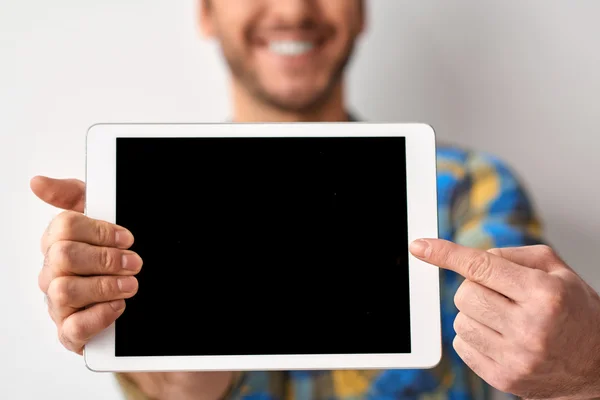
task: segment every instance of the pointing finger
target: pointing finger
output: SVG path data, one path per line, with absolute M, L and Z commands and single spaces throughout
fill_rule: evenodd
M 457 273 L 469 280 L 489 288 L 513 300 L 518 301 L 527 299 L 529 289 L 539 282 L 538 277 L 539 271 L 534 270 L 521 266 L 503 258 L 482 250 L 473 249 L 458 245 L 448 241 L 437 239 L 422 239 L 411 243 L 410 250 L 413 255 L 428 263 Z

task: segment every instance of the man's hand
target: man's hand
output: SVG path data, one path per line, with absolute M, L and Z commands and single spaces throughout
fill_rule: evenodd
M 456 272 L 466 278 L 456 294 L 455 303 L 460 312 L 455 320 L 454 327 L 457 334 L 453 344 L 456 351 L 468 366 L 483 379 L 496 388 L 525 398 L 557 398 L 582 399 L 600 396 L 600 296 L 588 285 L 547 246 L 537 246 L 497 249 L 482 251 L 463 247 L 443 240 L 427 239 L 413 242 L 410 249 L 413 255 L 430 264 Z
M 38 282 L 41 290 L 46 294 L 49 314 L 57 326 L 61 343 L 70 351 L 81 354 L 86 343 L 93 337 L 114 322 L 125 310 L 125 300 L 134 296 L 138 288 L 138 283 L 135 277 L 142 267 L 142 260 L 136 253 L 127 250 L 133 243 L 133 235 L 125 228 L 110 223 L 89 218 L 83 215 L 85 200 L 85 183 L 74 179 L 59 180 L 45 177 L 34 177 L 29 184 L 37 197 L 49 204 L 65 210 L 52 221 L 42 236 L 41 249 L 44 255 L 44 265 L 39 275 Z M 127 375 L 147 395 L 155 399 L 187 399 L 212 400 L 222 397 L 232 382 L 233 376 L 232 372 L 174 372 L 170 373 L 132 373 Z
M 33 192 L 42 200 L 66 210 L 57 216 L 50 224 L 41 238 L 41 250 L 44 255 L 44 265 L 39 274 L 38 281 L 39 287 L 47 295 L 48 311 L 57 328 L 61 343 L 69 350 L 82 355 L 84 345 L 94 336 L 114 322 L 125 310 L 125 299 L 132 297 L 137 292 L 138 283 L 135 277 L 142 267 L 142 259 L 135 253 L 127 250 L 134 242 L 133 234 L 126 229 L 110 223 L 89 218 L 82 214 L 83 210 L 85 187 L 83 182 L 75 180 L 59 180 L 37 177 L 30 182 Z

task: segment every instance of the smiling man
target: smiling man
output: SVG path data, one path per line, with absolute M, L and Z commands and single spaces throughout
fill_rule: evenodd
M 217 41 L 229 68 L 234 122 L 332 121 L 353 120 L 346 105 L 344 73 L 356 42 L 365 28 L 365 2 L 358 0 L 204 0 L 199 3 L 199 22 L 205 35 Z M 445 269 L 442 273 L 442 323 L 444 354 L 441 364 L 433 370 L 376 371 L 347 371 L 215 373 L 138 373 L 117 376 L 129 399 L 249 399 L 351 399 L 368 398 L 391 399 L 487 399 L 489 387 L 466 366 L 451 345 L 455 336 L 453 324 L 458 312 L 452 299 L 463 280 L 454 272 Z M 541 241 L 539 225 L 525 193 L 508 168 L 493 157 L 440 145 L 438 152 L 439 226 L 441 238 L 477 249 L 534 244 Z M 81 247 L 77 263 L 67 258 L 52 258 L 53 251 L 47 251 L 46 266 L 40 275 L 40 286 L 50 300 L 50 313 L 57 325 L 61 341 L 69 350 L 80 353 L 86 342 L 120 316 L 126 306 L 124 300 L 136 294 L 137 282 L 133 277 L 127 290 L 115 290 L 101 299 L 86 296 L 88 291 L 75 289 L 89 280 L 113 277 L 78 277 L 89 250 L 87 273 L 94 270 L 93 244 L 97 225 L 71 213 L 83 211 L 84 182 L 38 177 L 32 181 L 32 189 L 42 200 L 71 212 L 53 222 L 62 226 L 63 236 L 43 237 L 45 251 L 60 241 L 77 242 Z M 72 282 L 71 292 L 62 292 L 56 281 L 67 273 Z M 141 261 L 132 259 L 128 263 L 129 274 L 135 275 L 141 267 Z M 103 244 L 115 252 L 116 243 Z M 85 304 L 96 304 L 86 311 Z M 72 300 L 73 293 L 83 296 Z
M 364 5 L 362 1 L 346 0 L 318 1 L 279 1 L 267 0 L 251 1 L 210 0 L 201 2 L 200 22 L 202 30 L 207 37 L 218 39 L 221 51 L 230 69 L 235 121 L 342 121 L 348 118 L 344 104 L 344 88 L 342 77 L 353 50 L 357 38 L 364 29 Z

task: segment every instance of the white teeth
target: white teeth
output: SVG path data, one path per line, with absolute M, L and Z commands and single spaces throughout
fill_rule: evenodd
M 300 41 L 270 41 L 269 44 L 269 50 L 279 55 L 283 55 L 290 56 L 300 55 L 308 52 L 313 49 L 314 45 L 312 42 Z

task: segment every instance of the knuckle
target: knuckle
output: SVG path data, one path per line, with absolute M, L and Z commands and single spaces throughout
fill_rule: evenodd
M 59 332 L 59 338 L 64 347 L 71 351 L 75 352 L 79 352 L 82 346 L 85 344 L 86 340 L 87 331 L 85 325 L 79 322 L 71 317 L 66 319 L 63 323 L 61 328 Z
M 80 343 L 85 341 L 87 333 L 86 325 L 73 318 L 68 318 L 63 325 L 63 331 L 68 332 L 68 336 L 72 339 L 73 342 Z
M 554 250 L 550 247 L 546 245 L 537 245 L 535 249 L 542 259 L 552 259 L 556 258 L 556 255 Z
M 466 363 L 468 364 L 469 359 L 470 355 L 463 347 L 460 336 L 456 335 L 453 340 L 452 345 L 455 350 Z
M 73 352 L 77 351 L 76 346 L 74 341 L 70 335 L 70 333 L 66 331 L 67 330 L 63 327 L 64 328 L 60 328 L 58 334 L 60 343 L 68 350 Z
M 117 291 L 117 284 L 115 280 L 107 277 L 101 277 L 96 280 L 96 293 L 99 299 L 107 299 L 112 297 Z
M 465 321 L 464 314 L 459 312 L 454 320 L 454 322 L 453 326 L 456 333 L 460 335 L 466 331 Z
M 541 304 L 544 315 L 551 318 L 557 317 L 564 312 L 567 306 L 568 294 L 568 290 L 565 284 L 559 279 L 548 279 L 548 281 L 538 289 L 537 297 L 541 300 Z
M 114 253 L 107 248 L 100 248 L 97 252 L 97 262 L 100 268 L 106 272 L 110 272 L 116 269 L 116 258 Z
M 72 237 L 76 223 L 79 218 L 79 214 L 73 211 L 64 211 L 56 217 L 52 224 L 51 231 L 50 229 L 52 235 L 58 238 L 64 239 L 68 239 Z
M 454 298 L 454 302 L 457 308 L 460 310 L 464 309 L 468 295 L 469 288 L 468 285 L 468 281 L 465 280 L 459 287 L 456 292 Z
M 480 303 L 485 300 L 481 298 L 476 289 L 477 284 L 473 282 L 465 279 L 456 292 L 454 298 L 455 304 L 460 311 L 471 309 L 475 306 L 478 310 L 481 305 Z
M 501 256 L 502 252 L 503 251 L 499 248 L 492 248 L 486 251 L 492 254 L 497 256 Z
M 453 329 L 458 336 L 461 330 L 460 322 L 458 314 L 456 318 L 454 319 L 453 324 Z
M 97 239 L 100 243 L 108 244 L 112 244 L 114 241 L 114 234 L 113 234 L 111 229 L 106 225 L 108 224 L 100 223 L 95 223 L 94 225 L 95 235 Z
M 471 280 L 478 282 L 487 282 L 490 280 L 492 272 L 491 263 L 492 263 L 491 254 L 487 252 L 481 252 L 469 259 L 466 263 L 466 269 L 467 273 Z
M 73 242 L 62 240 L 54 242 L 49 248 L 46 258 L 47 267 L 48 266 L 52 269 L 64 270 L 69 268 L 67 267 L 72 263 L 74 247 Z
M 49 284 L 46 271 L 42 270 L 38 275 L 38 286 L 41 291 L 45 294 L 47 295 Z
M 49 300 L 53 306 L 58 307 L 65 307 L 69 305 L 71 299 L 72 293 L 72 289 L 71 280 L 66 277 L 58 277 L 51 281 L 48 287 L 48 291 L 47 295 Z

